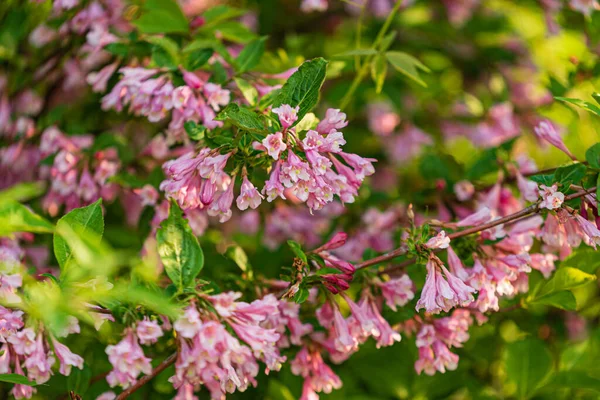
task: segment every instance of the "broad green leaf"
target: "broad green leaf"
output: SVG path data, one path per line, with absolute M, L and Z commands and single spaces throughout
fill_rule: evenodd
M 258 92 L 256 88 L 247 81 L 241 78 L 236 77 L 234 80 L 236 84 L 242 93 L 242 94 L 246 100 L 251 106 L 255 106 L 258 98 Z
M 319 276 L 331 274 L 340 274 L 344 273 L 336 268 L 328 267 L 324 267 L 326 268 L 322 268 L 317 271 L 316 270 L 316 275 Z
M 562 389 L 566 388 L 577 389 L 586 389 L 593 390 L 600 393 L 600 379 L 590 376 L 586 370 L 572 370 L 570 371 L 561 371 L 556 374 L 545 388 L 556 389 Z
M 560 263 L 560 268 L 568 267 L 575 268 L 583 271 L 589 274 L 595 274 L 596 270 L 600 267 L 600 258 L 598 252 L 591 248 L 582 246 L 578 248 L 570 255 Z
M 597 106 L 593 104 L 579 99 L 571 98 L 559 97 L 555 97 L 555 99 L 566 103 L 572 104 L 600 116 L 600 108 Z
M 184 68 L 188 71 L 192 72 L 197 70 L 205 64 L 210 58 L 213 54 L 213 48 L 205 48 L 201 49 L 193 50 L 184 54 L 185 57 L 184 62 Z
M 203 125 L 198 125 L 196 122 L 192 121 L 187 121 L 184 123 L 184 127 L 189 138 L 196 141 L 201 140 L 203 139 L 205 135 L 206 129 Z
M 235 21 L 227 21 L 216 26 L 212 29 L 214 33 L 226 40 L 233 42 L 240 43 L 247 43 L 256 39 L 257 35 L 253 32 L 245 25 L 239 22 Z
M 315 58 L 315 59 L 304 62 L 292 76 L 291 76 L 283 86 L 273 104 L 273 107 L 277 107 L 283 104 L 287 104 L 293 107 L 299 106 L 298 117 L 298 121 L 302 120 L 305 115 L 318 103 L 320 89 L 325 79 L 327 66 L 328 62 L 322 58 Z
M 385 56 L 381 55 L 377 55 L 373 60 L 371 64 L 371 76 L 375 84 L 376 88 L 376 93 L 380 93 L 383 88 L 383 84 L 384 84 L 387 72 L 387 62 Z
M 179 6 L 175 0 L 147 0 L 142 8 L 142 15 L 136 20 L 133 23 L 141 33 L 151 34 L 158 33 L 189 33 L 189 23 Z
M 0 202 L 0 236 L 6 236 L 16 232 L 50 233 L 53 232 L 54 228 L 52 224 L 40 216 L 34 213 L 27 207 L 15 201 L 8 200 Z
M 244 250 L 238 245 L 233 245 L 226 249 L 225 255 L 236 263 L 241 270 L 245 272 L 251 270 L 251 266 L 248 260 L 248 258 Z
M 375 55 L 379 53 L 375 50 L 373 49 L 354 49 L 356 50 L 351 50 L 334 55 L 334 57 L 339 58 L 345 57 L 360 56 L 364 56 Z
M 178 65 L 180 64 L 179 47 L 177 43 L 167 37 L 152 36 L 147 38 L 146 41 L 152 44 L 152 61 L 159 67 L 164 67 L 173 70 L 177 69 Z
M 34 182 L 20 183 L 0 191 L 0 203 L 8 201 L 13 201 L 22 202 L 39 196 L 44 193 L 45 187 L 44 182 Z
M 256 66 L 259 62 L 264 52 L 265 48 L 266 37 L 262 37 L 247 44 L 242 50 L 238 56 L 235 61 L 237 66 L 237 72 L 242 73 L 250 70 Z
M 216 25 L 222 21 L 235 18 L 240 16 L 244 14 L 243 10 L 225 5 L 218 5 L 211 7 L 206 11 L 202 14 L 204 21 L 205 26 L 211 26 Z
M 543 184 L 549 187 L 553 185 L 556 181 L 554 174 L 550 174 L 542 174 L 530 176 L 529 179 L 539 184 Z
M 36 382 L 31 381 L 24 376 L 19 374 L 16 374 L 10 373 L 8 374 L 0 374 L 0 382 L 5 382 L 13 384 L 17 384 L 29 386 L 37 386 Z
M 562 267 L 557 269 L 551 279 L 544 283 L 537 293 L 535 295 L 537 300 L 560 291 L 569 290 L 585 284 L 596 279 L 596 276 L 575 268 L 567 267 Z
M 289 246 L 296 256 L 296 257 L 300 259 L 307 265 L 308 261 L 307 257 L 300 244 L 292 240 L 288 240 L 287 242 Z
M 90 367 L 86 363 L 81 370 L 75 367 L 72 368 L 70 374 L 67 378 L 67 388 L 68 390 L 80 395 L 84 395 L 89 387 L 92 376 L 92 372 Z
M 237 127 L 246 131 L 264 133 L 266 130 L 258 114 L 246 108 L 241 107 L 234 103 L 230 103 L 218 114 L 215 120 L 222 121 L 229 121 Z
M 600 169 L 600 143 L 596 143 L 596 144 L 590 147 L 586 152 L 586 161 L 588 162 L 589 166 L 596 169 Z
M 55 256 L 62 271 L 66 268 L 73 255 L 71 249 L 65 240 L 60 234 L 61 227 L 65 226 L 77 234 L 85 235 L 89 238 L 99 243 L 102 237 L 104 229 L 104 222 L 101 205 L 102 200 L 101 199 L 88 206 L 75 209 L 64 216 L 57 222 L 56 227 L 58 232 L 54 234 L 53 243 Z
M 421 78 L 419 74 L 419 70 L 426 72 L 430 72 L 429 68 L 427 67 L 414 57 L 404 52 L 390 51 L 385 53 L 388 60 L 395 69 L 426 88 L 427 85 Z
M 105 301 L 111 303 L 120 304 L 125 303 L 137 307 L 142 306 L 156 313 L 165 315 L 176 319 L 180 312 L 180 306 L 172 301 L 164 289 L 156 287 L 149 287 L 138 285 L 134 285 L 129 282 L 127 283 L 117 284 L 114 288 L 107 292 L 102 294 L 101 301 Z
M 310 293 L 309 292 L 309 291 L 305 286 L 300 286 L 298 291 L 294 296 L 293 298 L 296 303 L 301 304 L 305 302 L 308 298 Z
M 543 342 L 537 339 L 531 338 L 524 339 L 526 340 L 511 343 L 506 346 L 504 361 L 504 369 L 508 380 L 515 384 L 517 388 L 517 392 L 516 397 L 520 399 L 529 399 L 551 374 L 553 367 L 553 362 L 551 353 Z
M 560 167 L 555 171 L 554 176 L 555 181 L 561 184 L 563 189 L 564 190 L 568 189 L 571 184 L 578 184 L 582 180 L 586 173 L 587 169 L 585 165 L 578 163 L 570 165 Z
M 204 255 L 197 239 L 189 227 L 188 223 L 183 217 L 181 209 L 173 201 L 171 204 L 168 218 L 162 222 L 156 236 L 157 240 L 157 249 L 163 263 L 166 272 L 171 280 L 180 291 L 186 288 L 194 286 L 194 280 L 200 272 L 203 267 L 204 261 Z
M 577 302 L 575 297 L 572 292 L 568 291 L 559 291 L 553 293 L 534 300 L 528 303 L 534 305 L 545 305 L 554 307 L 565 310 L 574 311 L 577 309 Z

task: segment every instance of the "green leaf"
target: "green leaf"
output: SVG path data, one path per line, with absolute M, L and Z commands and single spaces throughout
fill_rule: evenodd
M 375 84 L 376 88 L 376 92 L 377 94 L 381 93 L 386 76 L 387 72 L 387 63 L 386 59 L 383 55 L 379 55 L 374 58 L 371 64 L 371 76 Z
M 242 94 L 251 106 L 255 106 L 258 98 L 258 92 L 256 88 L 247 81 L 241 78 L 236 77 L 234 80 L 236 84 L 242 93 Z
M 0 203 L 8 201 L 13 201 L 22 202 L 39 196 L 44 193 L 45 187 L 44 182 L 34 182 L 20 183 L 0 191 Z
M 179 47 L 177 43 L 167 37 L 162 37 L 155 36 L 146 38 L 146 41 L 152 44 L 152 61 L 159 67 L 164 67 L 173 70 L 177 69 L 180 63 L 179 56 Z
M 67 378 L 67 390 L 72 391 L 77 394 L 84 395 L 89 387 L 92 376 L 92 372 L 89 366 L 86 364 L 81 370 L 77 368 L 72 368 L 71 373 Z
M 15 201 L 8 200 L 0 202 L 0 236 L 6 236 L 16 232 L 50 233 L 53 232 L 54 228 L 52 224 L 40 216 L 34 213 L 27 207 Z
M 577 389 L 586 389 L 593 390 L 600 393 L 600 379 L 588 375 L 587 370 L 572 370 L 570 371 L 561 371 L 556 374 L 548 385 L 546 385 L 546 388 L 551 388 L 562 389 L 566 388 Z
M 585 156 L 588 163 L 590 167 L 597 169 L 600 169 L 600 143 L 596 143 L 587 150 Z
M 301 304 L 307 300 L 309 296 L 309 291 L 306 287 L 302 286 L 300 286 L 298 292 L 297 291 L 293 298 L 294 300 L 297 304 Z
M 530 176 L 529 179 L 539 184 L 543 184 L 547 186 L 552 186 L 556 181 L 554 174 L 550 174 L 542 174 Z
M 573 289 L 592 281 L 596 280 L 596 276 L 575 268 L 567 267 L 562 267 L 557 269 L 552 278 L 544 283 L 544 284 L 536 294 L 536 299 L 539 299 L 556 292 Z
M 225 255 L 236 263 L 241 270 L 245 272 L 251 270 L 251 266 L 248 260 L 248 258 L 244 250 L 239 246 L 235 245 L 230 247 L 226 249 Z
M 273 107 L 277 107 L 283 104 L 287 104 L 293 107 L 299 106 L 298 117 L 298 121 L 302 120 L 304 116 L 318 103 L 320 89 L 325 79 L 327 66 L 328 62 L 322 58 L 314 58 L 316 59 L 304 62 L 292 76 L 286 81 L 274 102 Z
M 390 51 L 385 53 L 388 60 L 395 69 L 426 88 L 427 85 L 421 78 L 419 74 L 419 70 L 426 72 L 430 72 L 429 68 L 427 67 L 414 57 L 404 52 Z
M 527 399 L 531 397 L 537 389 L 551 374 L 553 367 L 553 362 L 551 353 L 543 342 L 537 339 L 531 338 L 524 339 L 526 340 L 511 343 L 506 346 L 504 361 L 504 369 L 508 380 L 517 385 L 517 398 L 522 399 Z
M 535 305 L 546 305 L 565 310 L 574 311 L 577 309 L 577 302 L 575 297 L 572 292 L 568 291 L 559 291 L 534 300 L 528 303 Z
M 210 26 L 218 24 L 219 22 L 238 17 L 244 14 L 243 10 L 225 5 L 217 5 L 209 8 L 201 15 L 204 19 L 204 26 Z
M 185 52 L 184 67 L 188 71 L 194 72 L 204 65 L 210 58 L 214 52 L 212 48 L 196 49 L 186 53 Z
M 222 121 L 229 121 L 237 127 L 246 131 L 264 133 L 266 130 L 258 114 L 246 108 L 241 107 L 234 103 L 229 103 L 215 118 L 215 120 Z
M 287 243 L 296 256 L 296 257 L 300 259 L 306 264 L 308 263 L 307 257 L 302 248 L 300 244 L 292 240 L 288 240 Z
M 364 56 L 375 55 L 379 53 L 374 49 L 369 49 L 371 48 L 367 49 L 356 49 L 336 54 L 332 57 L 339 58 L 345 57 L 360 56 Z
M 16 374 L 10 373 L 8 374 L 0 374 L 0 382 L 5 382 L 9 383 L 16 384 L 31 386 L 37 386 L 36 382 L 31 381 L 24 376 L 19 374 Z
M 204 264 L 204 255 L 197 239 L 189 227 L 188 223 L 183 217 L 181 209 L 173 201 L 171 204 L 168 218 L 162 222 L 156 236 L 157 240 L 157 249 L 163 263 L 167 275 L 180 291 L 186 288 L 193 286 L 195 278 L 200 272 Z
M 227 21 L 216 26 L 211 30 L 216 34 L 224 39 L 232 42 L 241 43 L 247 43 L 251 41 L 255 40 L 257 35 L 253 32 L 245 25 L 239 22 L 235 21 Z
M 146 0 L 142 10 L 141 17 L 132 22 L 141 33 L 151 34 L 158 33 L 189 33 L 189 23 L 179 6 L 175 0 Z
M 596 270 L 600 267 L 600 258 L 597 251 L 591 248 L 582 246 L 578 248 L 570 255 L 559 264 L 561 268 L 567 267 L 576 268 L 590 274 L 595 274 Z
M 317 271 L 316 270 L 316 275 L 319 276 L 330 274 L 342 274 L 343 272 L 335 268 L 329 267 L 324 267 L 326 268 L 322 268 Z
M 261 37 L 261 38 L 254 40 L 244 47 L 238 56 L 235 61 L 237 66 L 237 72 L 242 73 L 250 70 L 256 66 L 259 62 L 264 52 L 265 48 L 265 44 L 267 37 Z
M 205 135 L 206 129 L 203 125 L 198 125 L 196 122 L 192 121 L 187 121 L 184 123 L 184 127 L 190 139 L 197 141 L 201 140 L 203 139 Z
M 600 108 L 597 106 L 593 104 L 579 99 L 571 98 L 559 97 L 555 97 L 555 99 L 566 103 L 569 103 L 584 109 L 599 116 L 600 116 Z
M 555 182 L 561 183 L 563 190 L 568 189 L 571 184 L 576 184 L 581 182 L 585 175 L 587 170 L 586 166 L 580 163 L 570 165 L 560 167 L 554 172 L 554 176 Z
M 56 228 L 59 232 L 55 233 L 53 240 L 54 254 L 63 272 L 74 255 L 66 240 L 59 234 L 61 226 L 66 226 L 75 232 L 75 234 L 85 234 L 100 243 L 104 229 L 104 222 L 101 205 L 102 200 L 100 199 L 89 206 L 75 209 L 64 216 L 56 223 Z

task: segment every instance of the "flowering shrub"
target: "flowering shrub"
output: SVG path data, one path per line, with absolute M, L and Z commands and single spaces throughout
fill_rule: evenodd
M 0 6 L 0 388 L 4 398 L 29 399 L 223 398 L 314 399 L 467 398 L 597 398 L 600 391 L 598 308 L 600 143 L 594 131 L 600 112 L 600 94 L 593 92 L 598 68 L 600 7 L 595 0 L 485 1 L 306 0 L 249 2 L 244 8 L 230 2 L 195 0 L 5 0 Z

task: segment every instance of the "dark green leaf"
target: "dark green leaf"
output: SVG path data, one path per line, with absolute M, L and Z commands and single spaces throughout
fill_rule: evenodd
M 0 382 L 5 382 L 9 383 L 16 384 L 31 386 L 35 386 L 38 385 L 34 382 L 29 380 L 24 376 L 19 374 L 14 374 L 11 373 L 7 374 L 0 374 Z
M 184 68 L 188 71 L 192 71 L 192 72 L 197 70 L 201 67 L 209 60 L 213 53 L 213 48 L 204 48 L 206 49 L 201 49 L 190 51 L 185 54 Z
M 300 286 L 298 292 L 295 294 L 293 298 L 296 303 L 301 304 L 307 300 L 309 295 L 309 291 L 306 287 L 302 286 Z
M 327 66 L 328 62 L 322 58 L 318 58 L 304 62 L 292 76 L 287 81 L 283 86 L 272 106 L 277 107 L 283 104 L 287 104 L 293 107 L 299 106 L 298 117 L 298 121 L 302 120 L 305 114 L 309 112 L 318 103 L 319 95 L 319 91 L 325 79 Z
M 563 190 L 566 190 L 572 184 L 577 184 L 581 182 L 586 173 L 586 167 L 582 164 L 579 163 L 560 167 L 555 171 L 554 176 L 555 181 L 562 185 Z
M 266 37 L 261 37 L 261 38 L 254 40 L 244 47 L 236 59 L 237 70 L 239 73 L 248 71 L 255 67 L 259 62 L 264 52 L 265 48 Z
M 181 292 L 185 288 L 193 286 L 195 278 L 200 272 L 203 267 L 204 261 L 204 256 L 196 236 L 192 233 L 187 221 L 183 217 L 181 209 L 173 201 L 171 204 L 168 218 L 162 222 L 156 236 L 157 240 L 157 249 L 163 263 L 165 271 L 171 280 L 178 288 Z
M 192 121 L 187 121 L 184 123 L 184 127 L 189 138 L 193 140 L 198 141 L 203 139 L 205 135 L 206 129 L 203 125 L 198 125 L 196 122 Z
M 589 166 L 596 169 L 600 169 L 600 143 L 596 143 L 596 144 L 590 147 L 586 152 L 586 161 L 588 162 Z
M 225 5 L 217 5 L 209 8 L 201 15 L 204 19 L 204 24 L 210 26 L 218 24 L 219 22 L 238 17 L 244 14 L 243 10 Z
M 300 244 L 292 240 L 288 240 L 287 242 L 289 246 L 296 256 L 296 257 L 300 259 L 306 264 L 308 263 L 307 257 L 302 248 Z
M 259 133 L 267 132 L 258 114 L 246 108 L 241 107 L 234 103 L 230 103 L 218 114 L 215 120 L 224 121 L 229 121 L 240 129 L 251 132 L 261 132 Z

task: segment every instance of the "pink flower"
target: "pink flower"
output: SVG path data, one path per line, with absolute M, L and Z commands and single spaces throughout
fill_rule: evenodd
M 163 332 L 160 326 L 156 321 L 151 321 L 146 318 L 143 320 L 138 322 L 136 328 L 136 333 L 138 337 L 141 344 L 146 345 L 152 344 L 157 342 L 158 338 L 163 337 Z
M 152 206 L 156 205 L 159 195 L 158 191 L 151 185 L 147 184 L 140 188 L 137 188 L 133 190 L 136 195 L 139 196 L 142 202 L 142 206 Z
M 114 369 L 107 375 L 107 381 L 111 387 L 119 386 L 126 388 L 135 383 L 140 373 L 149 374 L 152 372 L 151 360 L 145 356 L 142 349 L 139 345 L 133 331 L 129 330 L 125 337 L 117 344 L 107 346 L 106 351 L 109 357 L 109 360 Z
M 284 130 L 290 127 L 296 122 L 298 118 L 297 114 L 299 110 L 299 105 L 293 108 L 289 105 L 283 104 L 278 107 L 273 109 L 272 108 L 272 112 L 278 115 L 281 125 Z
M 11 391 L 11 393 L 17 400 L 22 399 L 27 399 L 31 398 L 36 391 L 32 386 L 16 384 Z M 17 355 L 15 362 L 15 374 L 19 375 L 24 376 L 23 369 L 22 371 L 21 363 Z
M 83 358 L 76 354 L 72 353 L 68 347 L 62 344 L 52 337 L 52 342 L 54 347 L 54 351 L 60 363 L 59 371 L 62 375 L 69 376 L 71 372 L 71 368 L 74 366 L 82 370 L 84 362 Z
M 267 149 L 268 154 L 275 160 L 278 160 L 281 152 L 285 151 L 287 147 L 285 143 L 283 142 L 282 137 L 283 137 L 281 132 L 277 132 L 273 134 L 270 134 L 264 139 L 262 141 L 263 146 Z
M 244 176 L 242 183 L 240 194 L 236 200 L 237 207 L 241 210 L 245 210 L 249 207 L 255 209 L 259 206 L 262 200 L 262 195 L 258 191 L 254 185 L 248 180 L 247 176 Z
M 93 72 L 89 73 L 86 79 L 87 83 L 91 85 L 94 92 L 100 93 L 105 92 L 109 80 L 112 76 L 118 67 L 118 61 L 108 65 L 103 68 L 98 72 Z
M 212 83 L 205 83 L 203 89 L 204 95 L 206 96 L 208 104 L 215 110 L 219 110 L 220 106 L 226 106 L 230 101 L 230 94 L 229 90 L 223 89 L 220 85 Z
M 42 334 L 39 333 L 36 340 L 34 349 L 31 353 L 25 360 L 24 365 L 27 369 L 29 379 L 34 380 L 38 385 L 46 382 L 49 380 L 52 373 L 51 368 L 55 361 L 50 352 L 47 353 L 44 347 L 44 340 Z
M 348 238 L 348 234 L 347 234 L 343 232 L 337 232 L 331 239 L 322 246 L 321 245 L 320 250 L 324 251 L 337 249 L 345 244 Z
M 579 226 L 583 234 L 582 237 L 586 244 L 596 249 L 596 245 L 600 244 L 600 231 L 597 227 L 596 223 L 590 221 L 586 219 L 579 214 L 575 214 L 574 217 L 576 222 Z
M 551 122 L 544 120 L 539 123 L 534 129 L 535 134 L 539 139 L 544 140 L 551 144 L 568 155 L 571 159 L 576 160 L 576 159 L 566 146 L 563 141 L 561 137 Z
M 96 400 L 113 400 L 117 397 L 115 393 L 111 391 L 109 391 L 103 393 L 96 398 Z
M 285 199 L 284 192 L 285 188 L 281 182 L 280 175 L 281 168 L 281 164 L 278 160 L 275 164 L 269 178 L 265 183 L 262 193 L 267 195 L 267 201 L 271 202 L 278 197 Z
M 565 197 L 563 193 L 557 191 L 557 185 L 555 184 L 550 187 L 544 185 L 540 185 L 539 195 L 543 198 L 539 205 L 542 208 L 547 208 L 548 210 L 552 210 L 561 207 Z
M 191 338 L 195 336 L 198 332 L 200 328 L 202 323 L 200 319 L 200 316 L 195 306 L 193 304 L 185 308 L 184 315 L 175 322 L 173 326 L 176 331 L 184 338 Z
M 544 278 L 548 279 L 551 275 L 555 268 L 554 262 L 559 258 L 553 254 L 531 254 L 531 260 L 530 264 L 533 269 L 539 270 L 543 274 Z
M 328 7 L 328 0 L 302 0 L 300 8 L 302 12 L 307 13 L 314 12 L 312 11 L 322 12 L 326 11 Z M 307 399 L 313 400 L 309 397 L 305 397 L 307 398 L 302 400 L 309 400 Z
M 228 221 L 231 218 L 232 214 L 231 208 L 233 203 L 234 195 L 233 191 L 234 187 L 234 182 L 232 181 L 227 187 L 224 192 L 222 192 L 218 199 L 211 204 L 207 211 L 208 215 L 213 216 L 218 216 L 221 223 Z
M 406 274 L 399 278 L 392 279 L 386 282 L 380 283 L 378 285 L 381 289 L 384 298 L 388 307 L 395 311 L 397 310 L 396 306 L 403 306 L 405 305 L 414 298 L 413 284 L 409 276 Z
M 536 183 L 530 180 L 525 179 L 521 173 L 518 170 L 516 171 L 517 185 L 524 199 L 528 201 L 533 202 L 537 201 L 539 194 L 538 188 Z
M 351 351 L 355 349 L 358 344 L 352 336 L 347 322 L 341 314 L 337 306 L 333 306 L 333 340 L 334 346 L 336 350 L 343 353 Z
M 450 238 L 446 236 L 446 231 L 442 230 L 435 236 L 429 239 L 425 244 L 425 246 L 431 249 L 443 249 L 447 248 L 450 244 Z
M 27 355 L 32 353 L 37 347 L 35 339 L 36 336 L 34 331 L 30 328 L 26 328 L 8 337 L 7 341 L 12 345 L 15 352 L 20 355 Z
M 466 201 L 472 198 L 473 194 L 475 193 L 475 189 L 472 183 L 465 180 L 457 182 L 454 186 L 454 192 L 456 196 L 459 201 Z
M 326 115 L 324 119 L 320 121 L 317 127 L 317 131 L 321 134 L 329 134 L 333 131 L 339 130 L 347 126 L 349 124 L 346 120 L 346 114 L 342 112 L 338 109 L 331 109 L 331 108 L 326 111 Z
M 470 304 L 473 300 L 472 294 L 475 290 L 450 273 L 443 265 L 441 261 L 435 255 L 431 255 L 426 266 L 428 275 L 419 300 L 416 306 L 417 311 L 424 307 L 427 312 L 436 314 L 443 310 L 447 312 L 452 308 L 458 305 L 464 306 Z M 442 270 L 448 280 L 447 282 L 443 275 L 442 276 Z

